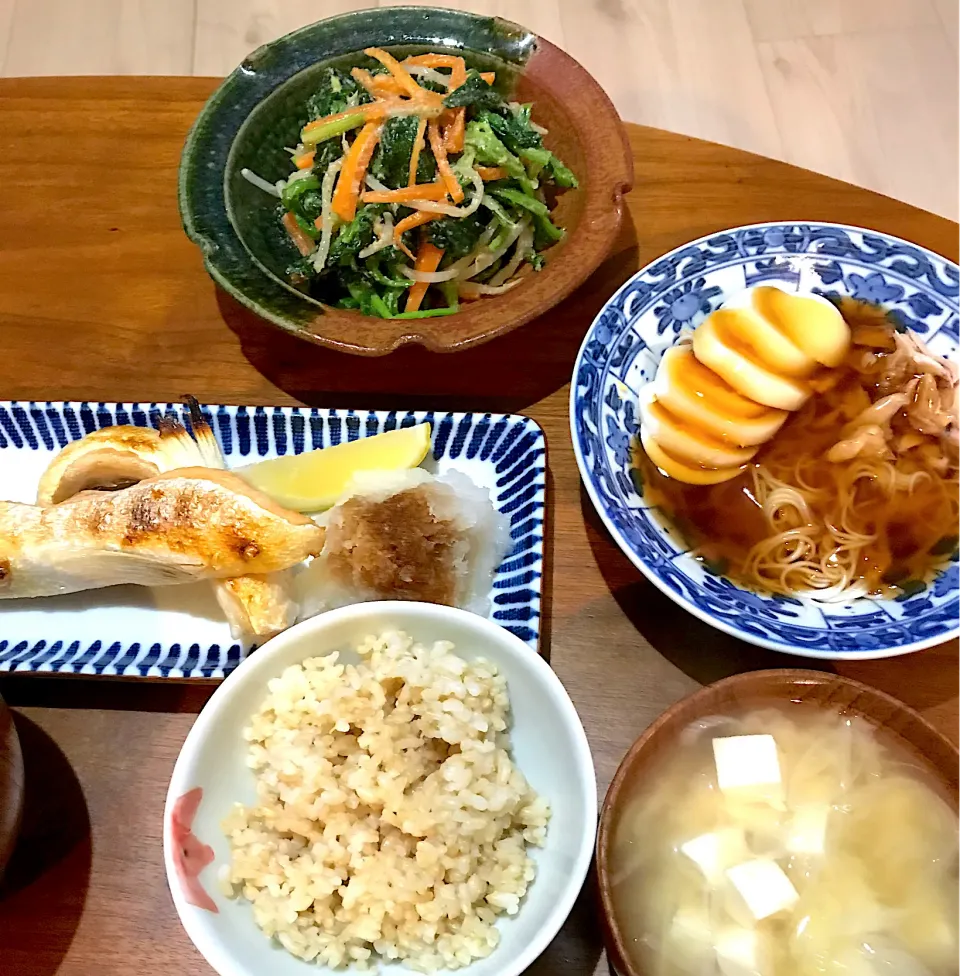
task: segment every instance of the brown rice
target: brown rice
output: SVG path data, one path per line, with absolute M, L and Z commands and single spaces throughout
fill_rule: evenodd
M 232 864 L 220 873 L 225 892 L 249 899 L 258 925 L 294 955 L 332 967 L 373 968 L 379 960 L 401 960 L 418 971 L 459 968 L 491 953 L 498 944 L 497 916 L 516 914 L 535 872 L 526 847 L 543 844 L 550 808 L 530 787 L 509 756 L 507 684 L 488 661 L 460 659 L 448 641 L 426 647 L 397 631 L 363 641 L 358 666 L 340 663 L 338 654 L 308 659 L 269 682 L 268 695 L 245 734 L 250 743 L 249 764 L 256 774 L 257 803 L 249 808 L 238 804 L 222 825 L 232 847 Z

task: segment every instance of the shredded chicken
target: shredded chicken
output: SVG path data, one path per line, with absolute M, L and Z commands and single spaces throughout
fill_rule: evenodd
M 926 373 L 921 376 L 912 401 L 907 408 L 907 417 L 913 427 L 920 433 L 939 436 L 951 422 L 951 417 L 941 407 L 941 393 L 933 373 Z
M 875 379 L 879 398 L 868 406 L 851 398 L 844 412 L 849 419 L 842 428 L 840 439 L 827 453 L 827 461 L 840 462 L 853 458 L 880 459 L 915 451 L 936 471 L 945 474 L 958 465 L 958 391 L 960 372 L 956 363 L 934 354 L 915 334 L 896 332 L 868 322 L 854 328 L 854 348 L 850 355 L 849 363 Z
M 842 432 L 842 436 L 846 436 L 850 433 L 864 426 L 878 426 L 886 424 L 902 409 L 911 401 L 907 393 L 896 393 L 885 396 L 874 402 L 855 417 Z
M 847 461 L 855 457 L 880 460 L 892 457 L 883 428 L 876 424 L 858 426 L 849 438 L 838 441 L 827 453 L 827 460 L 833 463 Z

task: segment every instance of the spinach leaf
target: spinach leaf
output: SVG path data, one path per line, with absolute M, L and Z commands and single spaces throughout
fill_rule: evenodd
M 312 230 L 314 223 L 322 215 L 322 196 L 320 190 L 308 190 L 299 197 L 293 210 L 296 217 L 308 222 Z
M 396 314 L 390 317 L 397 319 L 423 319 L 437 317 L 441 317 L 454 314 L 459 311 L 459 304 L 447 307 L 413 311 Z
M 312 171 L 321 181 L 332 162 L 339 158 L 343 155 L 340 139 L 331 139 L 320 143 L 316 146 Z
M 554 243 L 564 237 L 564 231 L 552 222 L 549 210 L 545 204 L 528 194 L 516 189 L 497 186 L 491 192 L 498 198 L 528 211 L 533 215 L 535 228 L 535 243 L 538 248 Z
M 532 192 L 534 185 L 529 179 L 524 165 L 518 157 L 510 152 L 494 131 L 487 119 L 476 119 L 467 124 L 465 136 L 465 145 L 474 151 L 476 161 L 481 164 L 500 167 L 506 170 L 510 177 L 518 181 L 525 190 Z
M 284 208 L 292 213 L 303 230 L 313 237 L 319 236 L 313 223 L 322 214 L 322 198 L 320 190 L 320 182 L 317 177 L 311 174 L 287 184 L 281 192 L 281 202 Z
M 328 256 L 326 270 L 339 266 L 350 266 L 354 264 L 357 254 L 374 240 L 373 224 L 383 209 L 383 205 L 367 204 L 359 208 L 354 220 L 341 226 L 333 238 Z
M 327 68 L 324 73 L 323 81 L 317 91 L 307 99 L 306 107 L 309 119 L 316 119 L 344 111 L 346 108 L 371 101 L 370 96 L 350 75 L 335 68 Z
M 542 138 L 530 124 L 530 106 L 525 106 L 516 114 L 507 107 L 499 112 L 486 111 L 477 114 L 477 119 L 488 123 L 507 148 L 516 155 L 523 149 L 542 146 Z
M 382 131 L 377 149 L 371 164 L 371 171 L 374 176 L 389 187 L 394 189 L 407 185 L 411 158 L 419 120 L 414 116 L 400 116 L 388 120 Z M 431 182 L 436 176 L 436 163 L 428 148 L 424 148 L 420 153 L 417 172 L 417 183 Z
M 406 290 L 412 284 L 411 280 L 405 278 L 398 272 L 392 270 L 394 277 L 390 277 L 381 270 L 381 266 L 384 254 L 394 256 L 393 262 L 388 260 L 388 270 L 390 270 L 390 265 L 396 261 L 400 254 L 396 249 L 391 247 L 372 255 L 363 262 L 362 269 L 365 276 L 388 289 Z
M 294 180 L 287 184 L 281 192 L 281 201 L 286 210 L 293 210 L 301 197 L 308 191 L 315 191 L 320 189 L 320 181 L 315 175 L 311 175 Z
M 433 221 L 425 226 L 427 238 L 434 246 L 443 250 L 448 260 L 458 260 L 471 252 L 476 246 L 485 228 L 485 218 L 478 213 L 462 218 L 446 217 Z
M 567 188 L 578 186 L 578 182 L 572 171 L 567 167 L 552 153 L 548 149 L 532 148 L 521 149 L 519 153 L 520 157 L 527 165 L 528 176 L 532 179 L 537 179 L 543 171 L 547 177 L 559 186 Z
M 387 304 L 374 286 L 360 277 L 349 279 L 346 283 L 351 299 L 356 303 L 356 307 L 365 314 L 385 318 L 391 317 L 392 311 L 391 307 Z
M 477 70 L 472 69 L 468 72 L 466 80 L 463 84 L 446 96 L 443 103 L 446 108 L 455 108 L 470 106 L 476 109 L 492 109 L 503 105 L 502 98 L 495 88 L 485 81 Z
M 531 180 L 535 180 L 544 171 L 548 177 L 560 187 L 574 187 L 578 185 L 575 175 L 550 151 L 542 147 L 542 137 L 532 126 L 530 120 L 530 105 L 525 105 L 515 112 L 507 107 L 498 112 L 479 112 L 476 120 L 486 122 L 508 150 L 521 158 L 527 165 L 527 174 Z

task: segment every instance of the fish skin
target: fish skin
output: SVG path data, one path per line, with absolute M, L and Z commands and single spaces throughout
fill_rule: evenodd
M 323 546 L 324 530 L 307 517 L 281 507 L 230 472 L 199 467 L 178 469 L 115 492 L 83 492 L 60 504 L 43 507 L 0 501 L 0 599 L 55 595 L 123 583 L 162 585 L 279 572 L 317 554 Z
M 50 505 L 65 501 L 84 490 L 106 488 L 113 490 L 186 466 L 200 466 L 224 470 L 224 459 L 212 430 L 203 418 L 198 404 L 191 398 L 192 437 L 178 420 L 160 418 L 159 430 L 122 424 L 103 428 L 67 445 L 55 457 L 41 477 L 37 494 L 37 505 Z M 216 597 L 230 625 L 232 638 L 244 641 L 252 638 L 261 642 L 291 626 L 296 620 L 300 608 L 293 597 L 288 572 L 274 574 L 245 576 L 211 581 Z
M 107 484 L 115 480 L 127 479 L 136 481 L 155 476 L 164 470 L 164 452 L 160 436 L 154 429 L 125 425 L 118 425 L 100 429 L 70 443 L 59 452 L 41 476 L 37 491 L 37 504 L 42 506 L 61 503 L 85 488 Z

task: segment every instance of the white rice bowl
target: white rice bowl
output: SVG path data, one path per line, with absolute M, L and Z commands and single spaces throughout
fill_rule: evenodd
M 193 941 L 221 976 L 319 974 L 380 966 L 387 957 L 389 974 L 458 969 L 473 976 L 508 976 L 521 972 L 542 952 L 569 913 L 589 866 L 596 824 L 596 785 L 588 746 L 575 711 L 555 675 L 523 642 L 489 621 L 459 610 L 419 603 L 374 603 L 340 609 L 301 624 L 263 646 L 218 688 L 191 731 L 176 766 L 167 799 L 164 840 L 168 879 L 181 920 Z M 199 879 L 219 910 L 215 914 L 188 903 L 174 865 L 170 815 L 177 798 L 198 785 L 204 792 L 192 831 L 215 855 Z M 426 739 L 446 741 L 437 755 L 425 754 Z M 284 817 L 306 818 L 293 833 L 284 831 Z M 356 654 L 347 649 L 363 646 L 365 665 Z M 412 655 L 413 640 L 424 646 Z

